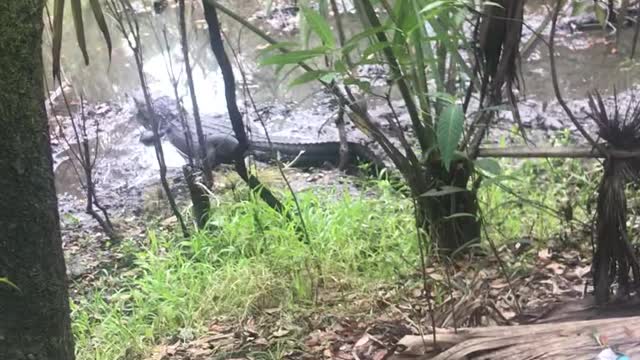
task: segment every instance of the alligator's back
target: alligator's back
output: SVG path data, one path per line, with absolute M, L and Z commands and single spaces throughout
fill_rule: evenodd
M 249 150 L 258 160 L 267 162 L 272 161 L 277 157 L 285 162 L 294 161 L 293 166 L 305 167 L 314 166 L 321 166 L 326 163 L 337 165 L 340 158 L 340 143 L 336 141 L 324 141 L 300 139 L 277 136 L 270 136 L 271 143 L 264 135 L 254 132 L 249 135 Z M 174 100 L 168 97 L 161 97 L 154 100 L 154 110 L 162 134 L 171 133 L 168 140 L 186 155 L 188 151 L 185 131 L 180 121 L 180 114 Z M 228 117 L 223 115 L 201 115 L 201 121 L 205 137 L 235 136 Z M 349 142 L 350 163 L 362 162 L 369 163 L 379 170 L 384 169 L 384 164 L 370 149 L 359 143 Z M 197 146 L 198 142 L 194 122 L 183 109 L 183 114 L 187 118 L 185 122 L 195 146 Z M 146 128 L 150 126 L 150 115 L 138 103 L 138 117 Z
M 327 163 L 338 165 L 340 158 L 340 143 L 335 141 L 317 141 L 313 142 L 307 141 L 297 142 L 293 141 L 287 142 L 254 140 L 250 142 L 250 151 L 258 160 L 265 161 L 272 161 L 275 156 L 284 161 L 290 162 L 293 161 L 293 166 L 319 166 Z M 352 142 L 348 142 L 348 147 L 350 158 L 348 163 L 368 163 L 374 166 L 380 170 L 384 167 L 384 163 L 369 149 L 364 145 Z

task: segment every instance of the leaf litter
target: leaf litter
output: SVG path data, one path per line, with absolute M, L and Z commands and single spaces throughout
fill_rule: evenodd
M 382 286 L 371 292 L 352 293 L 348 295 L 327 285 L 319 292 L 318 305 L 286 317 L 282 315 L 283 309 L 277 308 L 266 309 L 242 321 L 230 318 L 220 318 L 213 320 L 207 331 L 195 340 L 170 342 L 157 346 L 149 360 L 248 359 L 265 358 L 265 354 L 270 353 L 269 358 L 306 359 L 407 359 L 424 353 L 425 347 L 412 344 L 403 338 L 429 334 L 434 324 L 438 328 L 482 327 L 500 325 L 530 324 L 542 319 L 557 306 L 568 301 L 582 299 L 592 288 L 590 282 L 590 267 L 586 262 L 588 254 L 575 250 L 543 248 L 529 252 L 529 256 L 518 256 L 506 246 L 500 249 L 501 259 L 511 265 L 518 264 L 521 269 L 508 281 L 504 278 L 495 259 L 481 256 L 458 261 L 453 264 L 454 271 L 447 276 L 435 268 L 426 269 L 428 281 L 433 290 L 431 296 L 438 299 L 432 318 L 428 311 L 430 298 L 425 296 L 418 273 L 402 284 Z M 522 313 L 517 312 L 515 302 L 519 303 Z M 624 329 L 627 333 L 635 334 L 631 329 Z

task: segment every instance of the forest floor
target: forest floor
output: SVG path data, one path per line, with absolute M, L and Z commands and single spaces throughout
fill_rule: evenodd
M 432 327 L 446 328 L 523 324 L 554 316 L 558 304 L 590 297 L 590 246 L 588 226 L 599 164 L 589 161 L 553 162 L 555 161 L 501 161 L 504 180 L 482 186 L 480 196 L 487 233 L 473 254 L 454 260 L 438 259 L 428 254 L 423 276 L 410 202 L 383 179 L 366 180 L 343 176 L 335 170 L 293 171 L 288 174 L 300 180 L 297 195 L 311 243 L 304 245 L 294 225 L 251 196 L 235 176 L 225 171 L 218 173 L 214 213 L 207 228 L 184 240 L 177 231 L 175 221 L 165 210 L 147 218 L 133 216 L 123 225 L 126 240 L 116 245 L 88 233 L 77 232 L 82 223 L 64 222 L 66 254 L 82 253 L 86 264 L 74 274 L 73 262 L 68 263 L 72 277 L 73 318 L 79 359 L 320 359 L 399 359 L 423 350 L 403 347 L 403 336 L 429 333 Z M 292 209 L 295 203 L 273 170 L 264 169 L 262 177 Z M 561 210 L 570 208 L 573 216 L 566 219 Z M 498 253 L 494 252 L 488 238 L 495 243 Z

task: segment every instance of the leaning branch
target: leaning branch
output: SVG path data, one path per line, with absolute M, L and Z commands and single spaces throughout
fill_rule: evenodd
M 225 51 L 220 29 L 216 8 L 207 0 L 202 1 L 206 22 L 207 20 L 211 48 L 216 58 L 222 73 L 225 86 L 225 95 L 227 107 L 232 126 L 235 136 L 239 143 L 235 155 L 235 167 L 237 172 L 253 191 L 257 191 L 262 198 L 268 205 L 283 214 L 285 209 L 281 202 L 274 196 L 272 192 L 262 185 L 259 180 L 248 172 L 243 155 L 246 151 L 249 145 L 242 117 L 237 105 L 234 73 L 228 57 Z

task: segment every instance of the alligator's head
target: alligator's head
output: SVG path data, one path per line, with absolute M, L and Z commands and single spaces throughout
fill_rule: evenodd
M 171 124 L 179 118 L 179 112 L 175 100 L 167 96 L 163 96 L 153 99 L 151 105 L 152 109 L 150 111 L 142 94 L 136 94 L 132 96 L 135 106 L 136 112 L 135 116 L 137 121 L 147 130 L 140 137 L 140 142 L 148 146 L 153 144 L 154 136 L 152 131 L 154 118 L 158 123 L 158 133 L 160 137 L 165 136 L 175 124 Z

